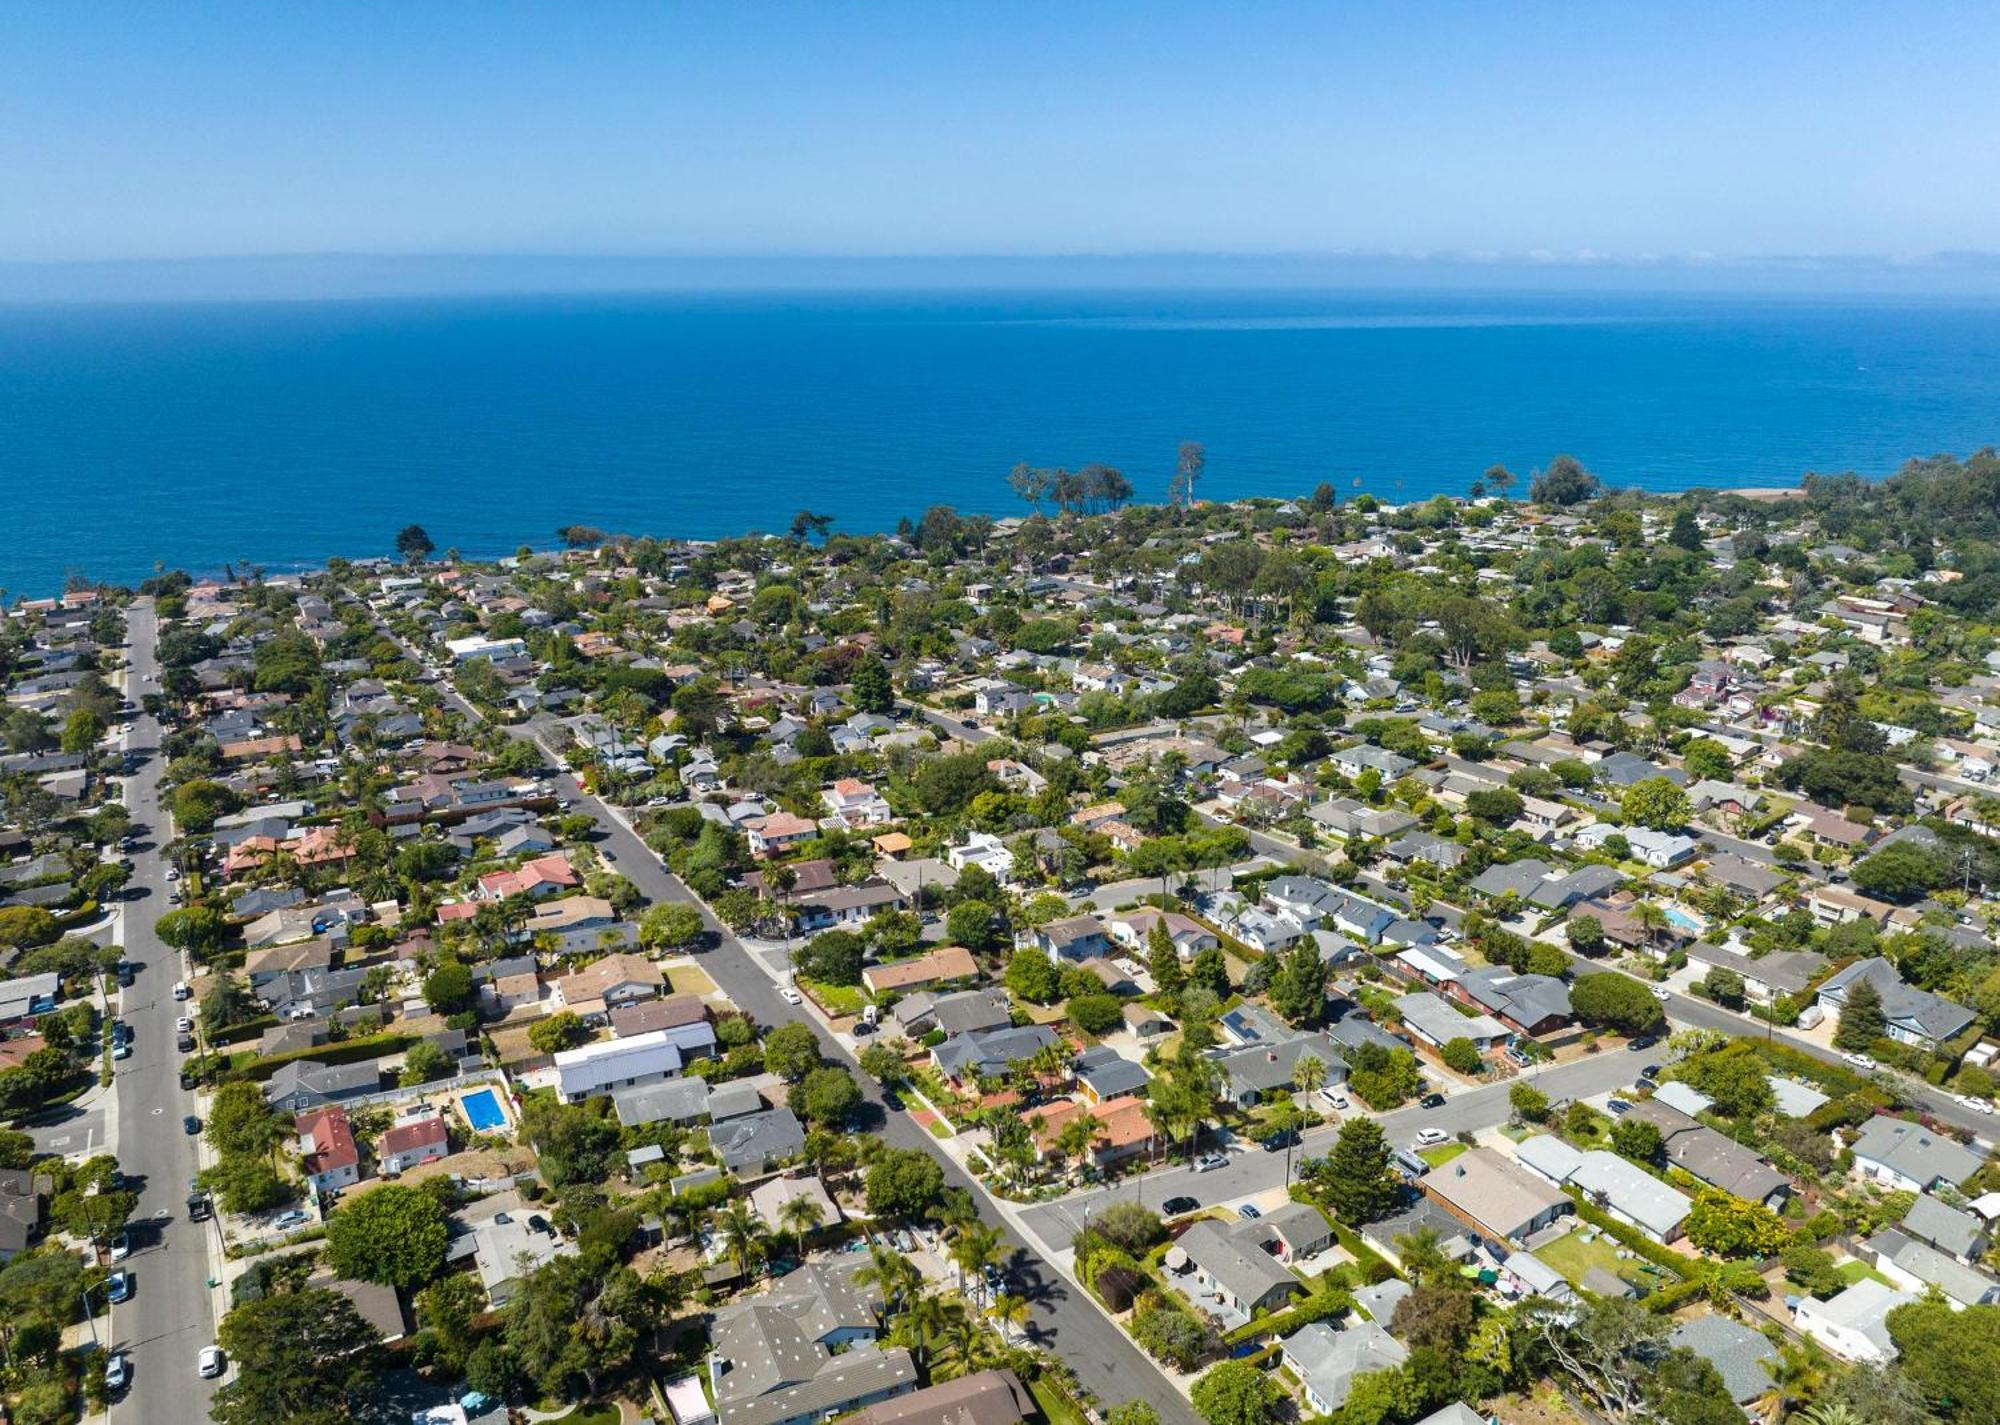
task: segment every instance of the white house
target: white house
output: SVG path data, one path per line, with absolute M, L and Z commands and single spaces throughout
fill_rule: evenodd
M 1853 1362 L 1886 1363 L 1898 1354 L 1887 1330 L 1886 1316 L 1897 1307 L 1916 1302 L 1919 1298 L 1875 1280 L 1865 1278 L 1823 1302 L 1806 1295 L 1794 1313 L 1794 1326 L 1838 1357 Z
M 960 872 L 976 865 L 993 875 L 1003 885 L 1008 884 L 1012 875 L 1013 855 L 1000 838 L 989 833 L 973 831 L 963 845 L 946 848 L 946 862 Z
M 676 1029 L 663 1029 L 640 1035 L 590 1044 L 554 1055 L 560 1099 L 566 1104 L 634 1085 L 654 1083 L 680 1074 L 684 1061 L 679 1034 Z

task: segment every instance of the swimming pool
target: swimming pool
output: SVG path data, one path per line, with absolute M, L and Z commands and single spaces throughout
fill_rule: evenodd
M 1705 926 L 1703 921 L 1695 915 L 1676 905 L 1669 905 L 1663 908 L 1663 915 L 1669 923 L 1690 934 L 1698 936 L 1703 933 Z
M 475 1131 L 486 1132 L 505 1128 L 508 1121 L 492 1089 L 482 1089 L 475 1092 L 462 1096 L 459 1102 L 468 1122 Z

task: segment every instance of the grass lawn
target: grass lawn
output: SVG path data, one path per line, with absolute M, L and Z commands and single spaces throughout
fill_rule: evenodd
M 673 993 L 685 993 L 705 996 L 714 992 L 716 987 L 712 979 L 700 968 L 690 965 L 676 965 L 666 972 Z
M 1029 1389 L 1048 1425 L 1086 1425 L 1083 1416 L 1062 1396 L 1043 1380 L 1037 1379 L 1029 1382 Z
M 1595 1241 L 1587 1241 L 1582 1233 L 1574 1231 L 1536 1250 L 1534 1254 L 1574 1284 L 1579 1284 L 1591 1267 L 1597 1266 L 1625 1279 L 1632 1280 L 1632 1262 L 1620 1260 L 1616 1255 L 1616 1244 L 1606 1237 L 1600 1237 Z
M 1838 1271 L 1844 1282 L 1851 1285 L 1863 1280 L 1872 1280 L 1887 1286 L 1894 1285 L 1888 1278 L 1865 1262 L 1857 1259 L 1841 1264 Z
M 622 1413 L 614 1403 L 585 1403 L 558 1419 L 553 1425 L 619 1425 Z
M 1451 1142 L 1423 1150 L 1418 1155 L 1434 1169 L 1439 1168 L 1469 1150 L 1467 1144 Z
M 860 1014 L 866 999 L 859 986 L 838 986 L 816 981 L 801 981 L 807 990 L 828 1013 L 837 1017 L 855 1016 Z

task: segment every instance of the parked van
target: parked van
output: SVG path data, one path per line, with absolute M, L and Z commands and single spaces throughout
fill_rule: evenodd
M 173 998 L 178 1001 L 184 1001 L 190 999 L 191 989 L 185 981 L 176 981 L 173 986 L 172 993 Z

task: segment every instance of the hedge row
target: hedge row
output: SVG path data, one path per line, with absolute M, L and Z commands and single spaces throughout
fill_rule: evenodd
M 229 1077 L 253 1081 L 266 1081 L 284 1064 L 300 1060 L 310 1060 L 328 1065 L 353 1063 L 403 1053 L 422 1036 L 405 1033 L 392 1033 L 322 1045 L 257 1059 L 248 1065 L 230 1070 Z
M 1317 1292 L 1288 1310 L 1253 1320 L 1225 1335 L 1225 1344 L 1232 1347 L 1260 1335 L 1269 1334 L 1280 1340 L 1303 1326 L 1353 1310 L 1354 1302 L 1352 1295 L 1344 1290 L 1335 1289 Z

